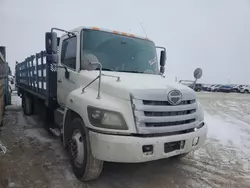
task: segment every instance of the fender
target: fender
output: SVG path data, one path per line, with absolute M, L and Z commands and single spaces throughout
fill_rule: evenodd
M 131 104 L 130 101 L 129 101 L 111 96 L 104 93 L 101 93 L 101 98 L 97 100 L 97 91 L 93 89 L 89 88 L 83 93 L 81 88 L 75 90 L 70 93 L 69 94 L 66 100 L 65 113 L 64 112 L 63 125 L 63 129 L 65 128 L 64 127 L 68 110 L 71 110 L 78 114 L 82 119 L 86 127 L 92 129 L 106 132 L 117 133 L 118 130 L 119 132 L 120 133 L 136 133 L 136 129 L 134 125 L 134 121 Z M 120 112 L 124 118 L 125 122 L 127 123 L 128 129 L 129 130 L 121 130 L 109 129 L 92 126 L 90 122 L 89 123 L 87 108 L 89 105 L 95 107 L 103 109 L 107 109 L 113 111 Z

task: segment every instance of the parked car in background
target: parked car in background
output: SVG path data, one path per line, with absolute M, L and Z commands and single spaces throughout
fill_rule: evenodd
M 194 83 L 188 86 L 193 89 L 197 92 L 203 91 L 203 85 L 199 83 L 196 83 L 194 87 Z
M 206 90 L 209 91 L 211 91 L 211 88 L 216 85 L 211 85 L 209 86 L 208 86 Z
M 245 85 L 240 88 L 240 93 L 250 93 L 250 86 L 249 85 Z
M 233 92 L 240 92 L 240 87 L 243 85 L 237 85 L 237 84 L 233 86 L 232 91 Z
M 203 91 L 208 91 L 208 88 L 211 87 L 211 84 L 203 84 Z
M 233 90 L 233 86 L 231 85 L 222 85 L 220 86 L 216 88 L 215 87 L 215 91 L 222 92 L 232 92 Z
M 178 82 L 189 87 L 193 89 L 198 92 L 203 91 L 203 84 L 199 83 L 195 83 L 197 84 L 194 83 L 194 81 L 188 80 L 181 80 Z M 195 86 L 194 88 L 194 84 L 195 84 Z
M 209 90 L 207 91 L 217 92 L 219 87 L 222 85 L 213 85 L 207 89 Z

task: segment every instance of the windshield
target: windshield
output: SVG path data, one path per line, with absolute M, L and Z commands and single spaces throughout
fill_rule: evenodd
M 149 73 L 152 74 L 159 74 L 159 70 L 155 45 L 152 41 L 140 39 L 138 38 L 125 36 L 107 32 L 102 31 L 90 30 L 85 30 L 82 32 L 81 55 L 81 68 L 84 69 L 84 64 L 89 63 L 89 58 L 86 61 L 86 57 L 91 57 L 95 61 L 101 62 L 103 70 L 125 72 Z

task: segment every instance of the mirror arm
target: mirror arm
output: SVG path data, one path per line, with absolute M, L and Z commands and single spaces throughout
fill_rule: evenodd
M 76 36 L 76 34 L 72 32 L 67 31 L 59 28 L 51 28 L 51 32 L 53 32 L 53 30 L 55 30 L 67 33 L 70 37 L 70 33 L 72 36 Z
M 162 49 L 166 52 L 166 48 L 164 47 L 158 46 L 154 46 L 157 48 Z
M 99 66 L 99 75 L 97 77 L 84 87 L 82 89 L 82 93 L 84 93 L 86 88 L 89 86 L 98 79 L 99 79 L 98 86 L 98 90 L 97 99 L 100 99 L 101 98 L 100 94 L 101 88 L 101 83 L 102 69 L 102 64 L 98 62 L 93 63 L 96 64 L 100 65 Z
M 102 67 L 102 64 L 98 62 L 99 66 L 99 79 L 98 88 L 98 92 L 97 99 L 100 99 L 100 95 L 101 83 Z
M 64 68 L 67 73 L 68 71 L 68 70 L 66 66 L 63 66 L 57 65 L 57 68 Z
M 193 84 L 193 91 L 195 89 L 195 85 L 196 85 L 197 80 L 196 78 Z

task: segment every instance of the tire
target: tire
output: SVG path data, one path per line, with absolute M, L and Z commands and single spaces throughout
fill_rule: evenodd
M 22 103 L 23 109 L 24 114 L 28 116 L 33 114 L 33 102 L 31 97 L 30 97 L 26 94 L 25 93 L 22 99 L 23 105 Z
M 68 129 L 65 136 L 66 136 L 66 147 L 68 151 L 70 158 L 72 168 L 75 175 L 79 180 L 84 182 L 92 180 L 98 178 L 102 171 L 103 167 L 103 161 L 94 158 L 91 151 L 88 131 L 85 126 L 81 118 L 77 117 L 76 117 L 70 122 L 70 126 Z
M 248 90 L 244 90 L 245 95 L 246 94 L 250 92 Z

